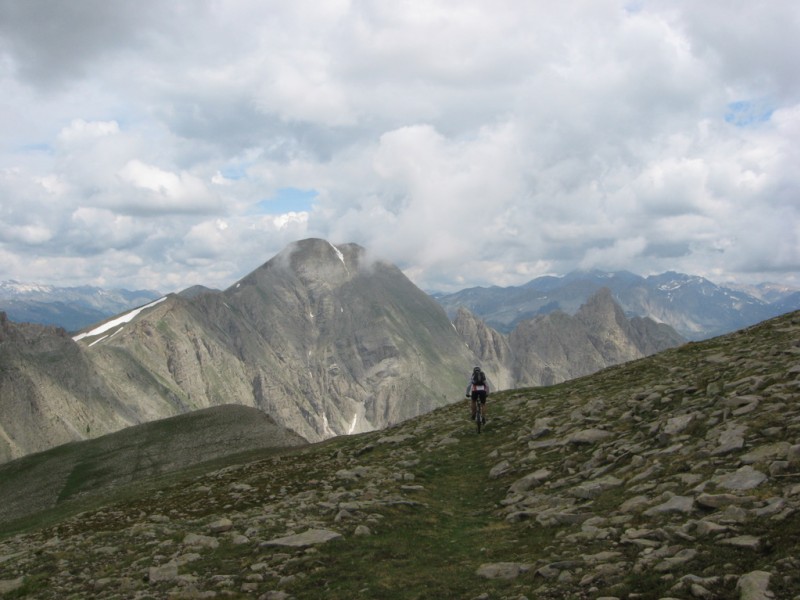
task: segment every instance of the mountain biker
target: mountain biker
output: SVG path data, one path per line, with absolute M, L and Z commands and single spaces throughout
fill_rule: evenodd
M 486 401 L 489 390 L 488 384 L 485 375 L 479 366 L 474 366 L 466 391 L 466 397 L 471 399 L 471 419 L 475 421 L 477 409 L 477 402 L 480 401 L 482 406 L 482 422 L 486 423 Z

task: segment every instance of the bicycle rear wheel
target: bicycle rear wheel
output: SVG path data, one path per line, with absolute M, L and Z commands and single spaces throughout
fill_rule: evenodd
M 476 419 L 477 433 L 480 434 L 482 429 L 482 420 L 483 422 L 482 407 L 479 400 L 477 403 L 476 415 Z

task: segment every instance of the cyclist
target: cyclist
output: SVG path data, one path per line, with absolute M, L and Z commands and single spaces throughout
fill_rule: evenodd
M 477 410 L 477 402 L 480 401 L 482 406 L 482 422 L 486 423 L 486 401 L 489 390 L 487 380 L 485 375 L 479 366 L 474 366 L 466 391 L 466 397 L 471 399 L 471 419 L 475 421 Z

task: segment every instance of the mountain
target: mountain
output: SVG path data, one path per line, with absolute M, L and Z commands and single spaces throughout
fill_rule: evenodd
M 10 280 L 0 282 L 0 311 L 5 312 L 12 321 L 25 322 L 62 327 L 69 331 L 76 331 L 119 313 L 148 303 L 160 297 L 160 293 L 150 290 L 131 291 L 123 289 L 115 289 L 109 290 L 92 286 L 64 287 L 27 283 Z
M 70 338 L 63 329 L 0 321 L 0 392 L 0 462 L 69 442 L 97 437 L 130 426 L 224 404 L 238 404 L 262 410 L 278 423 L 310 441 L 380 429 L 427 412 L 460 398 L 473 363 L 482 364 L 493 390 L 561 381 L 679 344 L 684 340 L 647 320 L 626 318 L 608 293 L 598 292 L 575 318 L 559 312 L 533 323 L 521 322 L 516 332 L 506 337 L 468 316 L 451 323 L 442 307 L 414 285 L 392 264 L 369 260 L 365 249 L 353 244 L 334 246 L 321 239 L 298 241 L 225 291 L 197 287 L 184 294 L 170 295 L 95 325 Z
M 550 385 L 593 373 L 606 367 L 641 358 L 686 342 L 668 325 L 659 324 L 648 318 L 627 318 L 606 287 L 594 292 L 573 316 L 559 310 L 518 322 L 508 336 L 497 332 L 464 308 L 459 308 L 454 319 L 455 328 L 478 358 L 484 370 L 490 373 L 494 386 L 500 389 L 540 385 Z
M 11 597 L 60 598 L 95 597 L 378 598 L 572 598 L 791 599 L 800 596 L 800 422 L 798 348 L 800 313 L 792 313 L 730 335 L 690 344 L 551 387 L 510 390 L 490 396 L 490 421 L 479 436 L 464 403 L 449 405 L 383 431 L 343 437 L 286 451 L 263 451 L 203 469 L 173 473 L 170 478 L 78 496 L 54 510 L 0 526 L 0 590 Z
M 214 406 L 233 403 L 259 408 L 279 423 L 311 441 L 386 427 L 448 403 L 448 396 L 462 387 L 474 359 L 439 305 L 413 285 L 393 264 L 368 260 L 364 249 L 352 244 L 336 247 L 325 241 L 312 239 L 295 243 L 225 291 L 168 296 L 86 330 L 70 339 L 62 329 L 19 325 L 6 320 L 0 347 L 4 368 L 0 373 L 1 407 L 0 417 L 0 459 L 6 460 L 61 443 L 106 434 L 120 428 Z
M 447 295 L 437 295 L 436 299 L 453 319 L 459 307 L 467 308 L 491 327 L 503 333 L 510 333 L 520 321 L 558 310 L 574 315 L 591 295 L 603 288 L 610 289 L 615 300 L 628 316 L 649 317 L 654 320 L 671 326 L 680 334 L 690 340 L 705 339 L 743 328 L 792 310 L 800 309 L 800 297 L 790 295 L 788 288 L 777 292 L 774 286 L 761 289 L 760 296 L 774 300 L 768 302 L 745 292 L 719 286 L 701 277 L 670 272 L 645 278 L 626 271 L 609 273 L 594 270 L 573 272 L 563 277 L 548 276 L 535 279 L 522 286 L 508 287 L 471 288 Z
M 593 373 L 609 366 L 641 358 L 681 344 L 685 341 L 670 327 L 658 324 L 647 318 L 635 317 L 629 320 L 615 302 L 607 288 L 602 288 L 580 307 L 574 316 L 558 311 L 519 323 L 509 336 L 509 342 L 514 358 L 513 372 L 518 386 L 550 385 Z
M 733 283 L 726 283 L 724 287 L 743 292 L 758 299 L 770 304 L 786 300 L 788 296 L 800 292 L 797 288 L 775 283 L 766 282 L 752 285 Z

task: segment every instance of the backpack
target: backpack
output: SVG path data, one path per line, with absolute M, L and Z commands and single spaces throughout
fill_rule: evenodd
M 482 370 L 474 372 L 472 377 L 473 383 L 477 385 L 481 385 L 485 384 L 486 380 L 486 376 Z

